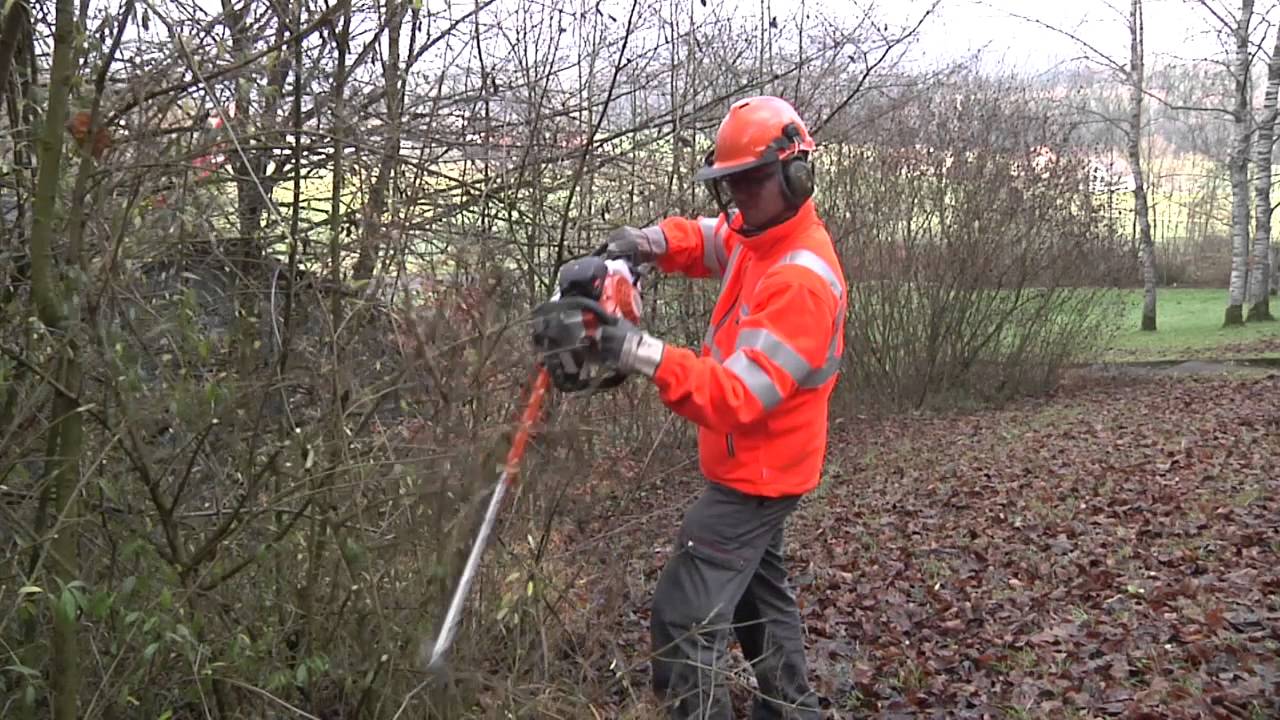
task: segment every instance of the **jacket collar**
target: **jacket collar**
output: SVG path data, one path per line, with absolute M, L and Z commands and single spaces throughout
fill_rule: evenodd
M 821 222 L 817 216 L 816 208 L 812 199 L 807 199 L 792 217 L 758 234 L 748 235 L 740 233 L 743 223 L 741 212 L 736 212 L 729 226 L 738 235 L 741 243 L 750 254 L 759 257 L 767 256 L 790 238 L 794 238 L 798 232 L 814 224 Z

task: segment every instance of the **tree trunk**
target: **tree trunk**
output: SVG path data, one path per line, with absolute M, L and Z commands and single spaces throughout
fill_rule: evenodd
M 7 94 L 12 86 L 16 87 L 16 82 L 11 83 L 10 79 L 20 39 L 28 32 L 29 13 L 26 2 L 10 2 L 0 18 L 0 108 L 4 107 Z
M 13 1 L 5 13 L 0 28 L 0 112 L 6 113 L 10 131 L 5 143 L 10 149 L 11 181 L 21 184 L 27 182 L 34 186 L 35 164 L 30 152 L 35 143 L 34 124 L 28 119 L 36 103 L 30 97 L 32 79 L 24 67 L 32 40 L 27 4 Z M 0 218 L 0 237 L 4 237 L 5 251 L 13 254 L 6 274 L 0 276 L 0 305 L 7 305 L 17 297 L 20 288 L 29 286 L 30 264 L 26 233 L 28 205 L 19 201 L 11 208 L 0 209 L 0 214 L 14 213 L 12 217 Z M 17 389 L 11 382 L 8 391 L 11 395 Z
M 1270 251 L 1270 266 L 1272 270 L 1270 281 L 1270 288 L 1269 295 L 1273 296 L 1277 294 L 1277 290 L 1280 290 L 1280 272 L 1277 272 L 1277 268 L 1280 267 L 1280 248 L 1273 241 Z
M 83 446 L 82 416 L 78 397 L 82 375 L 75 345 L 71 343 L 64 351 L 60 364 L 59 382 L 68 392 L 58 394 L 53 404 L 54 416 L 61 418 L 49 431 L 58 433 L 58 453 L 50 461 L 54 468 L 52 476 L 55 498 L 55 528 L 51 548 L 53 573 L 64 596 L 72 592 L 65 587 L 78 578 L 78 503 L 80 459 Z M 54 615 L 52 678 L 50 684 L 55 720 L 72 720 L 78 717 L 78 695 L 80 680 L 76 606 L 64 601 L 58 603 Z
M 1128 151 L 1134 187 L 1135 210 L 1140 237 L 1144 301 L 1141 325 L 1142 331 L 1153 331 L 1157 330 L 1156 315 L 1156 271 L 1154 247 L 1149 218 L 1149 210 L 1141 160 L 1140 144 L 1142 131 L 1142 114 L 1144 78 L 1142 9 L 1140 0 L 1131 0 L 1131 67 L 1130 72 L 1131 110 L 1128 143 Z
M 1251 321 L 1275 320 L 1269 310 L 1269 293 L 1272 273 L 1271 256 L 1271 204 L 1270 193 L 1274 130 L 1277 117 L 1277 106 L 1280 95 L 1280 31 L 1277 31 L 1275 47 L 1268 67 L 1268 82 L 1264 99 L 1264 113 L 1258 128 L 1258 135 L 1256 143 L 1256 165 L 1255 196 L 1256 230 L 1249 276 L 1249 309 L 1247 319 Z
M 1249 234 L 1248 160 L 1250 146 L 1249 83 L 1250 56 L 1249 39 L 1249 27 L 1253 11 L 1253 0 L 1242 0 L 1242 8 L 1235 34 L 1237 52 L 1234 72 L 1235 88 L 1235 106 L 1233 112 L 1236 134 L 1230 162 L 1230 171 L 1233 198 L 1232 213 L 1232 260 L 1229 290 L 1229 304 L 1226 310 L 1224 325 L 1240 325 L 1244 323 L 1243 308 L 1248 271 Z
M 383 219 L 387 206 L 387 197 L 400 152 L 402 115 L 400 72 L 400 50 L 399 41 L 408 4 L 398 0 L 387 0 L 388 32 L 387 57 L 383 64 L 383 79 L 385 84 L 386 126 L 388 135 L 384 143 L 377 175 L 370 191 L 364 214 L 359 252 L 352 271 L 353 281 L 369 280 L 377 262 L 383 236 Z
M 71 720 L 78 715 L 79 676 L 76 605 L 61 600 L 72 591 L 66 587 L 79 576 L 77 527 L 79 467 L 83 435 L 78 394 L 80 369 L 72 339 L 71 317 L 53 263 L 52 244 L 61 171 L 64 126 L 68 115 L 68 96 L 74 70 L 73 52 L 76 32 L 76 9 L 74 0 L 57 0 L 47 107 L 38 145 L 38 170 L 30 244 L 32 294 L 39 318 L 55 338 L 69 338 L 61 352 L 56 375 L 59 381 L 53 409 L 49 446 L 58 448 L 47 461 L 46 474 L 53 491 L 54 507 L 53 529 L 50 550 L 52 574 L 56 582 L 49 592 L 60 591 L 53 615 L 49 685 L 54 720 Z

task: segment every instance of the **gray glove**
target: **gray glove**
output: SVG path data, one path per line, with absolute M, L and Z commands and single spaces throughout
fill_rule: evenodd
M 599 345 L 597 361 L 621 373 L 640 372 L 652 379 L 663 356 L 665 348 L 664 342 L 642 331 L 625 318 L 619 317 L 615 325 L 604 325 L 600 328 Z
M 546 301 L 536 307 L 532 314 L 532 339 L 535 348 L 544 353 L 562 352 L 585 349 L 588 345 L 588 337 L 582 321 L 582 311 L 578 309 L 568 309 L 563 303 L 555 301 Z
M 655 261 L 667 252 L 667 243 L 663 232 L 659 226 L 651 226 L 641 229 L 630 226 L 622 226 L 611 232 L 607 240 L 606 259 L 625 258 L 634 263 L 643 264 Z

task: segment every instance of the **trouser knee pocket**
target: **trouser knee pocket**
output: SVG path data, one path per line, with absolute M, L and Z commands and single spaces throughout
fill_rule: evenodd
M 708 563 L 721 569 L 736 573 L 746 571 L 748 564 L 747 560 L 740 555 L 721 548 L 710 542 L 696 537 L 687 536 L 681 539 L 680 552 L 687 553 L 700 560 Z
M 669 563 L 655 592 L 654 603 L 655 619 L 673 629 L 687 629 L 699 623 L 724 622 L 730 620 L 738 598 L 749 581 L 754 568 L 744 553 L 734 552 L 696 536 L 682 536 L 678 541 L 677 550 Z

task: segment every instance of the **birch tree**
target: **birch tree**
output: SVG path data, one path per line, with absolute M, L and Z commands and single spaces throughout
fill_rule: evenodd
M 1131 101 L 1131 112 L 1127 138 L 1132 177 L 1136 216 L 1140 238 L 1144 300 L 1141 325 L 1143 331 L 1153 331 L 1157 330 L 1156 309 L 1156 268 L 1154 244 L 1151 231 L 1148 203 L 1141 156 L 1141 135 L 1143 124 L 1143 102 L 1144 88 L 1142 0 L 1132 0 L 1130 18 L 1130 63 L 1128 75 Z
M 1103 66 L 1129 89 L 1128 120 L 1122 123 L 1110 111 L 1101 119 L 1124 137 L 1132 176 L 1134 203 L 1140 253 L 1140 262 L 1144 291 L 1143 309 L 1140 328 L 1145 331 L 1155 331 L 1157 327 L 1157 272 L 1148 198 L 1142 159 L 1141 142 L 1144 129 L 1144 107 L 1145 85 L 1143 55 L 1144 38 L 1141 0 L 1132 0 L 1127 20 L 1130 40 L 1130 57 L 1127 65 L 1078 35 L 1036 19 L 1013 14 L 1018 18 L 1036 24 L 1070 38 L 1083 49 L 1090 60 Z
M 1277 118 L 1277 102 L 1280 95 L 1280 30 L 1277 30 L 1275 45 L 1268 64 L 1268 78 L 1264 100 L 1263 116 L 1259 123 L 1256 145 L 1256 159 L 1255 202 L 1256 224 L 1249 279 L 1249 301 L 1251 305 L 1247 317 L 1247 321 L 1274 320 L 1269 309 L 1269 294 L 1272 273 L 1271 258 L 1271 222 L 1272 208 L 1270 196 L 1274 137 L 1274 130 Z
M 1244 321 L 1243 307 L 1248 274 L 1249 244 L 1249 204 L 1248 167 L 1251 133 L 1250 98 L 1249 94 L 1251 57 L 1250 53 L 1249 30 L 1253 12 L 1253 0 L 1241 0 L 1241 12 L 1235 23 L 1235 59 L 1233 71 L 1235 98 L 1232 114 L 1235 133 L 1229 166 L 1233 200 L 1232 209 L 1232 258 L 1229 289 L 1229 300 L 1225 315 L 1224 325 L 1242 325 Z

